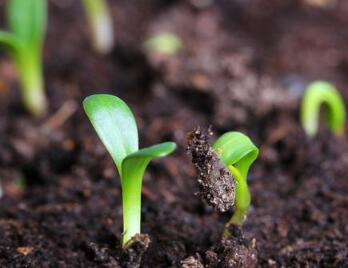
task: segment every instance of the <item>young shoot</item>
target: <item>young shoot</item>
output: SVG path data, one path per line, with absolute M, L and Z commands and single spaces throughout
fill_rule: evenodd
M 6 12 L 9 32 L 0 31 L 0 44 L 8 51 L 10 56 L 14 62 L 19 76 L 21 87 L 21 93 L 24 104 L 31 113 L 36 116 L 42 116 L 46 110 L 46 99 L 44 93 L 42 62 L 42 53 L 43 41 L 46 27 L 47 5 L 46 0 L 8 0 Z
M 172 142 L 167 142 L 155 145 L 139 150 L 138 139 L 138 132 L 135 118 L 126 103 L 119 98 L 115 96 L 104 94 L 98 94 L 87 97 L 83 102 L 84 109 L 88 117 L 102 142 L 113 159 L 121 179 L 122 193 L 123 219 L 123 235 L 122 244 L 124 248 L 128 246 L 132 243 L 132 239 L 136 234 L 140 234 L 141 210 L 141 192 L 143 176 L 146 168 L 151 160 L 166 156 L 175 150 L 176 144 Z
M 225 164 L 229 171 L 230 171 L 235 182 L 236 188 L 234 209 L 234 213 L 228 224 L 228 225 L 232 224 L 238 226 L 242 226 L 250 205 L 250 194 L 247 179 L 250 166 L 256 159 L 259 153 L 258 149 L 248 137 L 242 133 L 238 132 L 227 132 L 217 139 L 213 145 L 213 149 L 220 158 Z
M 247 214 L 250 204 L 251 199 L 249 189 L 247 182 L 247 178 L 250 166 L 256 159 L 259 153 L 258 149 L 248 137 L 242 133 L 238 132 L 227 132 L 215 141 L 212 147 L 215 152 L 224 163 L 232 175 L 235 182 L 236 191 L 235 192 L 234 214 L 228 223 L 230 225 L 242 226 Z
M 152 52 L 165 55 L 173 55 L 183 47 L 181 39 L 176 35 L 172 33 L 167 32 L 163 33 L 162 33 L 150 38 L 144 42 L 143 46 L 146 51 Z
M 83 5 L 89 22 L 91 35 L 92 39 L 93 45 L 96 51 L 103 54 L 110 52 L 114 45 L 114 37 L 112 21 L 111 15 L 106 0 L 82 0 Z
M 224 212 L 233 207 L 234 207 L 234 213 L 229 221 L 226 225 L 224 236 L 229 236 L 229 226 L 233 225 L 238 227 L 242 226 L 248 211 L 250 204 L 250 194 L 247 182 L 248 171 L 251 165 L 257 158 L 259 151 L 258 149 L 247 136 L 239 132 L 228 132 L 218 138 L 212 146 L 210 146 L 209 140 L 212 133 L 209 129 L 207 134 L 201 132 L 200 128 L 196 128 L 188 137 L 188 149 L 192 155 L 192 160 L 197 170 L 200 189 L 199 196 L 203 198 L 206 202 L 220 212 Z
M 344 125 L 346 117 L 345 105 L 341 96 L 334 86 L 327 82 L 323 81 L 315 81 L 308 85 L 303 97 L 302 101 L 300 114 L 301 118 L 301 122 L 302 126 L 306 133 L 308 137 L 313 137 L 317 134 L 318 130 L 320 111 L 321 106 L 325 104 L 326 110 L 326 120 L 328 127 L 335 135 L 339 136 L 343 135 L 344 129 Z

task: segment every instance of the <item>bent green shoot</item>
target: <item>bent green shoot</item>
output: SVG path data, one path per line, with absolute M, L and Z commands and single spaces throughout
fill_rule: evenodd
M 167 55 L 171 55 L 174 54 L 178 51 L 183 47 L 181 39 L 176 35 L 172 33 L 164 32 L 166 33 L 162 33 L 150 38 L 144 42 L 143 46 L 146 51 Z
M 112 21 L 111 15 L 106 0 L 81 0 L 84 7 L 90 27 L 90 29 L 93 45 L 96 51 L 100 53 L 106 53 L 110 52 L 114 45 L 114 37 Z
M 46 27 L 47 5 L 46 0 L 8 0 L 7 9 L 6 9 L 9 32 L 0 31 L 0 44 L 7 49 L 9 54 L 14 62 L 17 70 L 21 85 L 21 93 L 24 104 L 31 113 L 36 116 L 42 116 L 46 110 L 46 98 L 44 94 L 44 90 L 42 68 L 42 53 L 43 41 Z
M 317 134 L 318 130 L 320 111 L 321 106 L 325 104 L 326 110 L 326 120 L 328 127 L 335 135 L 339 136 L 343 135 L 344 129 L 344 125 L 346 118 L 346 114 L 345 105 L 341 96 L 334 86 L 327 82 L 323 81 L 315 81 L 308 85 L 302 100 L 301 109 L 300 113 L 302 126 L 306 133 L 309 137 L 313 137 Z
M 231 225 L 242 226 L 247 214 L 251 200 L 249 189 L 247 182 L 247 178 L 250 166 L 256 159 L 259 153 L 259 150 L 247 136 L 239 132 L 227 132 L 218 139 L 215 142 L 212 147 L 217 154 L 227 167 L 233 176 L 236 185 L 235 202 L 235 206 L 234 213 L 227 226 Z
M 166 156 L 174 151 L 176 144 L 172 142 L 167 142 L 159 144 L 143 149 L 139 150 L 138 139 L 138 132 L 135 119 L 131 111 L 125 102 L 115 96 L 104 94 L 98 94 L 87 97 L 83 102 L 84 109 L 88 117 L 102 142 L 113 159 L 121 179 L 122 193 L 123 219 L 123 233 L 122 246 L 126 247 L 131 244 L 131 238 L 140 233 L 141 211 L 141 192 L 143 176 L 146 168 L 151 160 Z

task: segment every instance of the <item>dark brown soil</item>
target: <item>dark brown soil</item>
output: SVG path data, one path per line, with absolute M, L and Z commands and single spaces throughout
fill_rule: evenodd
M 312 140 L 305 137 L 298 120 L 299 99 L 307 82 L 313 79 L 327 79 L 337 85 L 347 102 L 348 72 L 348 2 L 340 0 L 334 6 L 318 7 L 304 0 L 229 0 L 215 1 L 202 9 L 193 4 L 198 1 L 132 0 L 110 1 L 115 21 L 116 46 L 109 56 L 97 56 L 89 45 L 88 31 L 79 1 L 51 0 L 48 34 L 44 52 L 46 88 L 50 103 L 50 115 L 41 120 L 30 117 L 21 107 L 15 70 L 5 53 L 0 54 L 0 176 L 4 193 L 0 201 L 0 267 L 150 267 L 348 267 L 348 147 L 347 138 L 337 139 L 322 128 L 318 137 Z M 89 123 L 82 109 L 81 102 L 85 96 L 100 92 L 114 94 L 124 99 L 136 114 L 142 147 L 171 139 L 178 143 L 178 150 L 172 155 L 150 164 L 144 179 L 142 215 L 142 232 L 147 235 L 133 248 L 124 253 L 120 247 L 122 220 L 120 182 L 113 163 Z M 199 125 L 205 129 L 211 124 L 217 136 L 229 130 L 244 131 L 260 148 L 260 156 L 251 169 L 249 180 L 252 197 L 252 207 L 242 230 L 233 230 L 233 239 L 221 240 L 223 229 L 232 212 L 218 213 L 193 194 L 199 189 L 196 171 L 186 151 L 187 133 Z M 150 34 L 164 30 L 176 32 L 183 39 L 184 49 L 172 56 L 145 55 L 141 44 Z M 5 3 L 0 2 L 1 14 Z

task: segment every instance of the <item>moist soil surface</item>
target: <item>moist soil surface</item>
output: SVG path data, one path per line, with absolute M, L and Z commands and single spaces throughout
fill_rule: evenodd
M 337 85 L 348 102 L 348 75 L 348 5 L 347 1 L 282 0 L 218 1 L 130 0 L 110 1 L 115 26 L 116 46 L 109 55 L 98 56 L 90 46 L 87 27 L 79 1 L 50 0 L 49 5 L 49 22 L 44 54 L 46 89 L 49 100 L 49 113 L 44 119 L 34 119 L 22 109 L 15 70 L 4 51 L 0 56 L 0 175 L 3 191 L 0 203 L 0 267 L 348 267 L 348 145 L 346 136 L 337 139 L 322 127 L 317 138 L 308 139 L 299 125 L 298 114 L 300 98 L 307 82 L 316 79 L 325 79 Z M 124 251 L 120 248 L 122 220 L 120 180 L 111 159 L 98 139 L 82 109 L 81 103 L 84 97 L 97 93 L 109 93 L 123 98 L 135 113 L 139 129 L 141 147 L 169 140 L 177 142 L 178 148 L 174 154 L 151 163 L 145 174 L 142 193 L 142 236 L 137 237 L 134 247 Z M 260 155 L 250 171 L 249 182 L 252 198 L 252 206 L 243 228 L 230 230 L 231 238 L 222 240 L 223 228 L 233 211 L 218 213 L 194 194 L 199 190 L 196 170 L 186 149 L 188 133 L 199 126 L 205 131 L 211 124 L 213 133 L 212 141 L 225 132 L 232 130 L 246 132 L 260 149 Z M 143 51 L 142 42 L 151 35 L 165 31 L 174 32 L 182 38 L 184 48 L 174 55 L 165 56 Z M 0 2 L 0 12 L 4 15 L 4 3 Z

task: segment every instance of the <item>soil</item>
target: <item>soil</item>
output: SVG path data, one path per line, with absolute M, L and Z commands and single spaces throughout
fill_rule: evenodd
M 49 115 L 43 119 L 32 118 L 21 106 L 15 69 L 4 52 L 0 56 L 0 176 L 4 192 L 0 202 L 0 267 L 348 267 L 348 147 L 347 138 L 335 138 L 322 127 L 316 139 L 308 139 L 299 125 L 298 115 L 299 101 L 306 83 L 314 79 L 326 79 L 335 84 L 348 102 L 348 52 L 346 48 L 348 37 L 347 0 L 328 1 L 322 6 L 315 4 L 321 1 L 298 0 L 200 1 L 130 0 L 110 1 L 117 40 L 114 50 L 108 55 L 98 56 L 90 46 L 87 27 L 79 1 L 65 0 L 49 0 L 49 22 L 44 54 L 46 89 L 50 105 Z M 123 251 L 120 246 L 122 226 L 121 193 L 119 179 L 111 159 L 96 136 L 82 109 L 83 97 L 99 92 L 114 94 L 124 99 L 135 113 L 139 128 L 141 147 L 169 140 L 177 142 L 178 150 L 170 156 L 151 163 L 146 172 L 142 194 L 142 233 L 133 247 Z M 233 238 L 222 240 L 222 231 L 233 211 L 218 213 L 194 194 L 199 188 L 195 167 L 186 151 L 188 133 L 198 126 L 206 129 L 213 125 L 214 139 L 226 131 L 237 130 L 248 134 L 260 149 L 260 155 L 250 171 L 249 182 L 252 198 L 252 206 L 243 229 L 232 230 Z M 161 31 L 173 31 L 183 39 L 184 48 L 175 55 L 163 56 L 144 53 L 141 43 L 152 34 Z M 0 10 L 3 15 L 4 3 L 0 2 Z M 5 26 L 1 15 L 0 24 Z

